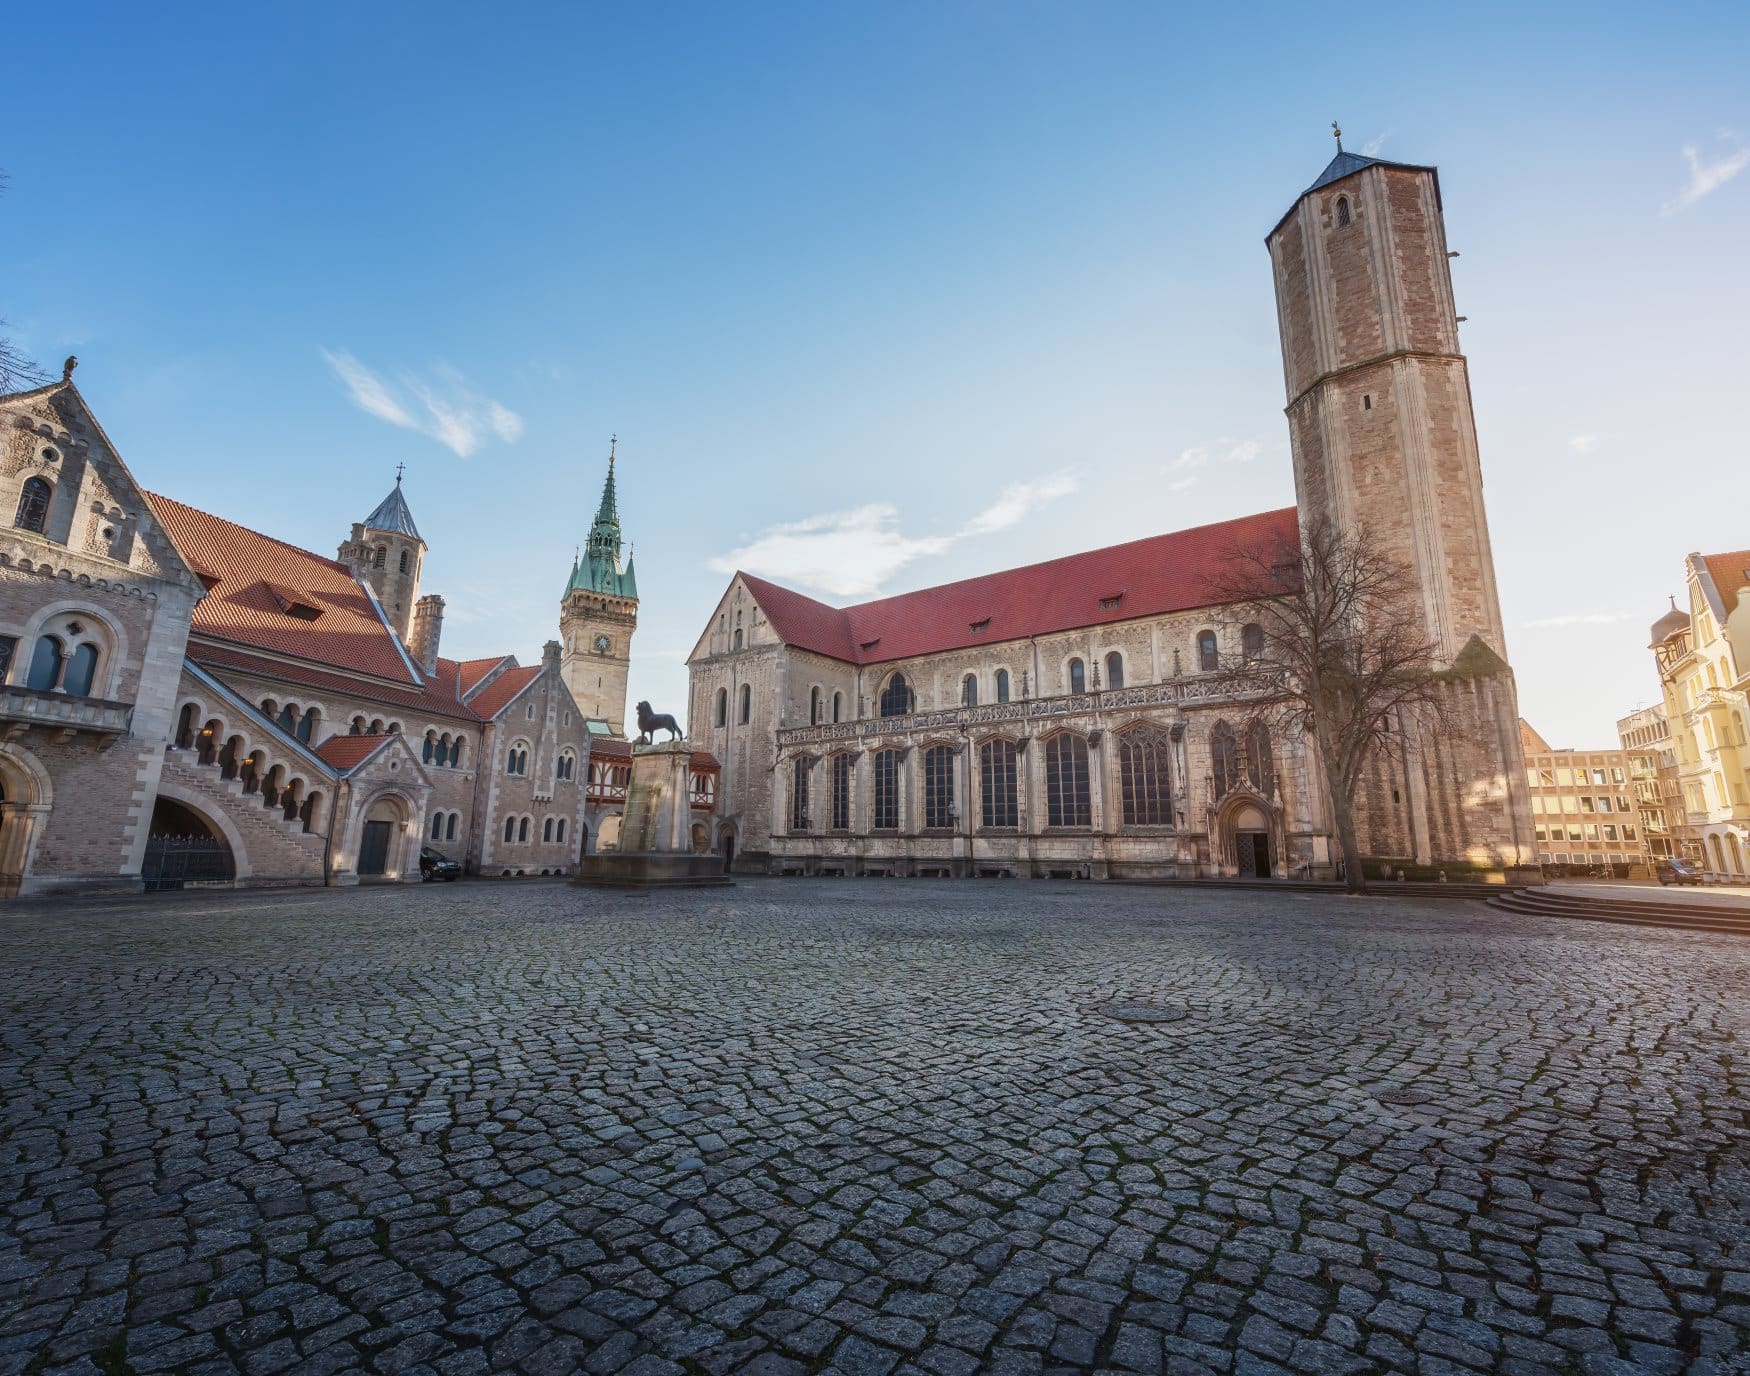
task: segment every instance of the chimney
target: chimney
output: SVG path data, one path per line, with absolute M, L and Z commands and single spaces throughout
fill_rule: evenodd
M 558 672 L 561 662 L 562 646 L 558 640 L 549 640 L 544 644 L 542 661 L 543 669 L 549 672 Z
M 429 677 L 436 672 L 445 603 L 442 597 L 436 594 L 429 594 L 420 598 L 415 604 L 408 642 L 408 650 L 423 674 Z

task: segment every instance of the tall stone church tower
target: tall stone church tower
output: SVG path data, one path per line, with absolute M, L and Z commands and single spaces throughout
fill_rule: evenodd
M 562 678 L 586 716 L 605 720 L 615 736 L 624 736 L 630 645 L 637 621 L 638 597 L 632 559 L 621 565 L 622 534 L 617 508 L 614 452 L 611 446 L 607 474 L 600 502 L 586 545 L 575 563 L 561 603 Z
M 338 560 L 349 565 L 374 592 L 397 636 L 406 644 L 414 618 L 422 563 L 427 547 L 419 533 L 402 492 L 401 477 L 398 472 L 393 489 L 363 521 L 352 525 L 350 537 L 339 546 Z
M 1517 725 L 1516 689 L 1508 665 L 1488 532 L 1466 360 L 1460 346 L 1437 172 L 1431 167 L 1388 162 L 1344 152 L 1339 153 L 1268 235 L 1276 288 L 1298 506 L 1303 524 L 1323 518 L 1348 535 L 1363 530 L 1416 576 L 1426 637 L 1436 648 L 1449 716 L 1441 733 L 1408 731 L 1407 759 L 1379 770 L 1362 791 L 1363 847 L 1372 854 L 1513 865 L 1529 863 L 1534 853 Z

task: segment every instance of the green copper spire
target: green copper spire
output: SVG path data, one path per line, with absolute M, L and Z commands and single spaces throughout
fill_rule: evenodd
M 574 565 L 566 592 L 586 591 L 633 599 L 637 597 L 635 581 L 629 560 L 623 572 L 620 563 L 622 533 L 618 514 L 615 473 L 617 441 L 616 435 L 611 441 L 608 469 L 599 505 L 585 545 Z

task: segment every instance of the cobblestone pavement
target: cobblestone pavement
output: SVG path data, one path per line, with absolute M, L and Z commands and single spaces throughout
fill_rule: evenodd
M 197 897 L 0 914 L 0 1371 L 674 1373 L 1162 1371 L 1750 1371 L 1750 941 L 1500 914 L 1474 903 L 1027 882 L 765 881 L 707 893 L 625 898 L 536 883 Z M 1129 999 L 1189 1013 L 1175 1022 L 1119 1022 L 1099 1006 Z

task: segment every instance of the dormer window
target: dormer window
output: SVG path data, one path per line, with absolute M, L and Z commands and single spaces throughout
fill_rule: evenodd
M 1100 599 L 1099 606 L 1102 611 L 1120 610 L 1124 594 L 1120 592 Z
M 969 631 L 973 633 L 981 633 L 989 629 L 990 619 L 988 616 L 969 623 Z
M 1347 197 L 1339 197 L 1336 204 L 1336 224 L 1338 228 L 1348 226 L 1351 222 L 1351 210 L 1349 201 Z

